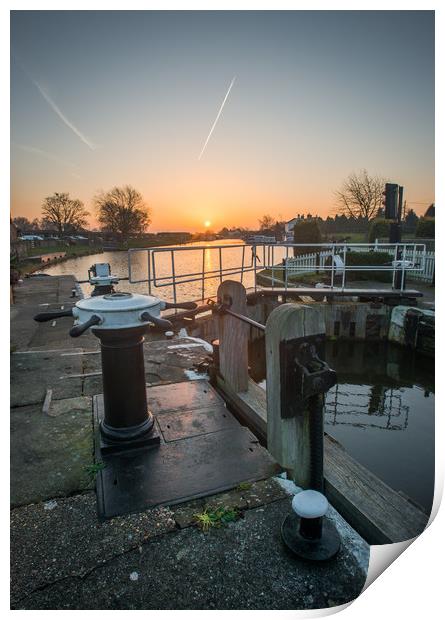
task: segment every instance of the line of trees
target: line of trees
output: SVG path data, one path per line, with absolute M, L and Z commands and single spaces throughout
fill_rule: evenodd
M 93 203 L 97 218 L 101 226 L 101 231 L 114 233 L 120 237 L 122 241 L 126 241 L 131 235 L 138 234 L 145 232 L 151 222 L 150 209 L 146 204 L 141 194 L 129 184 L 122 187 L 114 187 L 106 192 L 102 191 L 94 196 Z M 42 205 L 42 219 L 35 218 L 31 221 L 24 217 L 17 217 L 12 220 L 21 234 L 39 231 L 53 231 L 62 236 L 84 231 L 90 214 L 79 199 L 71 198 L 68 193 L 61 193 L 57 192 L 45 198 Z

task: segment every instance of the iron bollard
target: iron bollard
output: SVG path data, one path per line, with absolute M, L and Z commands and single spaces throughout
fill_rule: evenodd
M 282 525 L 281 533 L 283 541 L 288 549 L 297 556 L 304 559 L 314 561 L 325 561 L 335 556 L 339 550 L 341 542 L 339 535 L 333 523 L 326 519 L 326 513 L 328 509 L 328 501 L 322 493 L 314 490 L 304 490 L 295 495 L 292 501 L 293 512 L 286 517 Z

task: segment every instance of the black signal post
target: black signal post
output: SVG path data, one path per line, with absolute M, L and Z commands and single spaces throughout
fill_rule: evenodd
M 403 187 L 393 183 L 385 183 L 384 199 L 383 202 L 385 210 L 385 219 L 391 220 L 389 235 L 389 244 L 396 244 L 401 242 L 401 224 L 403 204 Z M 400 290 L 402 286 L 402 271 L 396 269 L 394 285 L 394 288 Z M 402 259 L 402 254 L 400 249 L 398 247 L 396 259 L 398 261 Z

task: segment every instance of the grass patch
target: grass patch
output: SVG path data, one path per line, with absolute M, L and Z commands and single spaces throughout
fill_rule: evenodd
M 29 250 L 29 256 L 38 256 L 44 254 L 55 254 L 65 252 L 67 257 L 72 257 L 88 255 L 102 252 L 102 246 L 78 245 L 68 245 L 60 244 L 55 246 L 37 246 Z
M 95 479 L 96 475 L 101 471 L 106 468 L 106 464 L 102 462 L 98 462 L 93 464 L 89 465 L 84 468 L 86 472 L 91 479 Z
M 252 483 L 248 482 L 241 482 L 236 488 L 237 491 L 243 491 L 251 489 L 252 485 Z
M 334 232 L 336 233 L 329 234 L 329 233 L 325 235 L 327 242 L 336 241 L 341 241 L 345 240 L 350 243 L 367 243 L 367 232 Z
M 102 246 L 55 246 L 51 247 L 43 246 L 31 248 L 28 256 L 19 260 L 15 259 L 11 260 L 10 265 L 11 269 L 17 270 L 22 277 L 44 269 L 65 261 L 71 258 L 102 253 L 103 249 Z M 56 254 L 59 252 L 64 252 L 67 254 L 62 258 L 60 258 L 44 263 L 33 257 L 43 254 Z
M 211 528 L 224 526 L 239 519 L 242 515 L 241 511 L 237 508 L 223 507 L 225 508 L 219 508 L 213 511 L 206 509 L 201 513 L 194 514 L 194 519 L 198 527 L 204 531 L 209 531 Z

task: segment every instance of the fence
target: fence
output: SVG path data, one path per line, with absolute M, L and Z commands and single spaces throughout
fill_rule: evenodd
M 434 283 L 435 267 L 435 251 L 425 251 L 423 255 L 423 262 L 422 269 L 416 270 L 410 270 L 408 277 L 413 280 L 430 283 Z M 406 260 L 415 262 L 416 256 L 414 251 L 407 249 L 406 254 Z M 380 252 L 386 251 L 377 246 L 375 251 Z
M 404 275 L 414 274 L 414 278 L 432 281 L 434 265 L 425 273 L 425 246 L 421 244 L 349 244 L 341 243 L 307 244 L 295 244 L 279 243 L 254 245 L 234 244 L 207 246 L 178 246 L 130 249 L 128 253 L 128 270 L 130 284 L 147 283 L 149 294 L 153 294 L 153 288 L 171 287 L 175 304 L 178 287 L 187 283 L 190 292 L 190 283 L 197 288 L 194 299 L 205 299 L 209 294 L 205 287 L 206 280 L 219 279 L 220 283 L 225 279 L 237 277 L 241 283 L 248 284 L 245 276 L 249 276 L 250 282 L 256 290 L 258 284 L 269 288 L 295 286 L 288 276 L 317 271 L 326 273 L 330 278 L 330 287 L 338 289 L 334 284 L 334 276 L 341 276 L 341 290 L 345 289 L 346 272 L 369 271 L 371 278 L 373 272 L 387 272 L 392 274 L 393 288 L 395 288 L 396 272 L 402 272 L 402 290 L 404 286 Z M 371 252 L 388 252 L 392 256 L 386 264 L 371 261 L 368 265 L 358 265 L 348 260 L 348 256 L 355 252 Z M 139 277 L 134 268 L 133 257 L 146 266 L 144 277 Z M 207 264 L 207 258 L 210 252 L 216 253 L 216 260 Z M 293 257 L 295 251 L 302 252 L 299 256 Z
M 424 248 L 423 244 L 412 244 L 404 246 L 400 245 L 403 256 L 403 260 L 415 264 L 407 270 L 407 277 L 413 280 L 434 283 L 435 263 L 435 251 L 426 252 Z M 325 250 L 318 253 L 314 252 L 287 259 L 285 264 L 287 277 L 318 271 L 326 271 L 326 260 L 332 256 L 332 251 Z M 388 244 L 382 245 L 375 243 L 374 246 L 360 247 L 362 246 L 348 246 L 347 250 L 353 252 L 372 251 L 380 253 L 392 253 L 394 245 L 389 246 Z M 343 250 L 343 246 L 338 255 L 342 258 Z M 363 266 L 356 269 L 365 270 L 368 266 Z M 413 268 L 418 265 L 419 269 Z M 373 267 L 374 271 L 379 268 Z

